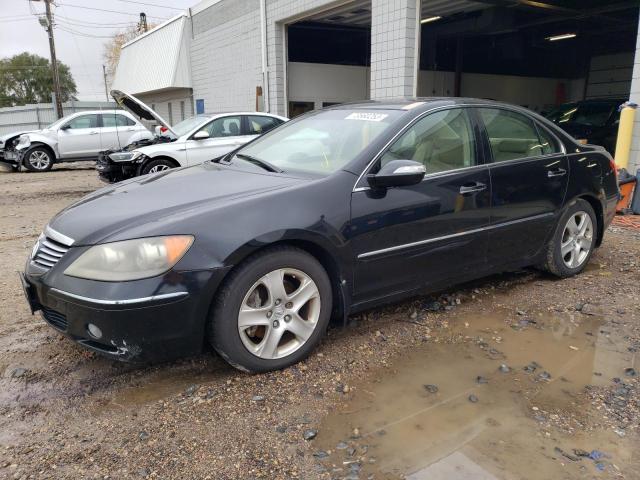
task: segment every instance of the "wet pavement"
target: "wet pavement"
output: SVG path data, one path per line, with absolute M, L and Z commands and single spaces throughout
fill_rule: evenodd
M 611 429 L 592 428 L 589 421 L 591 404 L 584 388 L 604 386 L 634 361 L 633 354 L 601 328 L 603 317 L 598 315 L 533 313 L 506 310 L 487 315 L 468 315 L 457 318 L 449 340 L 415 349 L 378 373 L 369 376 L 376 380 L 355 385 L 356 394 L 344 407 L 324 420 L 318 438 L 318 472 L 329 472 L 335 478 L 404 478 L 415 480 L 579 479 L 621 474 L 633 461 L 634 444 Z

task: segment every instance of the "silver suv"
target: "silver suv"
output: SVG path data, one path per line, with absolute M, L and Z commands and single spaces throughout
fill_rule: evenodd
M 50 170 L 55 162 L 64 162 L 88 160 L 97 160 L 99 152 L 108 149 L 120 148 L 135 142 L 153 139 L 154 135 L 131 114 L 123 110 L 97 110 L 74 113 L 55 122 L 44 129 L 20 135 L 14 150 L 10 151 L 5 149 L 3 161 L 18 168 L 22 165 L 31 171 L 41 172 Z

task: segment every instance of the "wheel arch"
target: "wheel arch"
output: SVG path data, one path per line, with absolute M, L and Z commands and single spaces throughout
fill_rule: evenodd
M 166 160 L 172 163 L 175 169 L 181 166 L 178 161 L 171 157 L 166 155 L 159 155 L 154 157 L 150 157 L 143 162 L 138 168 L 138 173 L 142 172 L 146 165 L 153 161 L 160 160 Z
M 331 282 L 333 302 L 332 320 L 343 322 L 350 309 L 350 296 L 348 284 L 352 283 L 348 280 L 348 269 L 340 266 L 337 253 L 332 247 L 325 244 L 329 241 L 301 235 L 267 242 L 263 240 L 249 242 L 237 249 L 228 259 L 228 263 L 235 266 L 225 275 L 220 284 L 218 291 L 237 266 L 255 254 L 270 248 L 281 246 L 290 246 L 300 249 L 313 257 L 320 263 L 327 273 Z
M 45 149 L 46 150 L 51 154 L 52 158 L 52 163 L 55 163 L 57 160 L 57 156 L 55 151 L 53 147 L 50 145 L 46 143 L 38 141 L 34 142 L 32 142 L 30 146 L 26 149 L 24 158 L 23 159 L 23 165 L 26 160 L 26 153 L 30 151 L 32 149 L 36 147 L 40 147 Z
M 600 246 L 603 240 L 604 234 L 604 209 L 602 203 L 599 199 L 592 195 L 584 194 L 575 198 L 580 199 L 587 201 L 591 206 L 596 214 L 597 226 L 596 233 L 597 231 L 596 248 Z

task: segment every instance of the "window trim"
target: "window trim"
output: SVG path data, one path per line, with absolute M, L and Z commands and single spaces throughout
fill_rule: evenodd
M 243 135 L 251 136 L 255 135 L 259 135 L 259 136 L 263 135 L 285 123 L 285 122 L 278 118 L 270 115 L 266 115 L 259 113 L 253 113 L 249 114 L 243 115 L 246 121 L 244 133 Z M 274 122 L 276 124 L 266 132 L 259 133 L 255 133 L 251 131 L 251 121 L 250 117 L 260 117 L 268 119 Z
M 352 189 L 352 193 L 371 190 L 368 185 L 358 186 L 361 181 L 372 168 L 375 163 L 381 158 L 395 141 L 414 125 L 428 115 L 443 110 L 461 109 L 464 108 L 469 109 L 469 118 L 476 148 L 476 165 L 427 174 L 423 178 L 422 182 L 432 178 L 470 170 L 482 167 L 486 167 L 485 156 L 481 149 L 483 148 L 476 132 L 476 128 L 480 127 L 474 111 L 472 109 L 478 104 L 461 104 L 457 105 L 450 105 L 435 107 L 424 112 L 414 118 L 396 133 L 382 148 L 366 166 L 358 177 Z
M 488 156 L 485 160 L 491 160 L 484 163 L 491 168 L 494 165 L 509 165 L 511 164 L 549 158 L 561 155 L 566 155 L 566 148 L 564 144 L 555 133 L 545 126 L 535 118 L 517 110 L 500 105 L 481 105 L 475 107 L 478 120 L 478 124 L 484 139 L 485 149 L 485 157 Z M 529 118 L 532 122 L 539 136 L 538 128 L 542 127 L 551 135 L 560 147 L 560 152 L 555 152 L 548 154 L 529 156 L 520 158 L 498 161 L 493 161 L 494 159 L 487 130 L 485 125 L 478 110 L 482 108 L 498 110 L 503 110 L 512 113 L 522 115 Z

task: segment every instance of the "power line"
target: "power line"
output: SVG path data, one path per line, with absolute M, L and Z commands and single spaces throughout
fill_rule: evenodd
M 107 26 L 105 25 L 116 26 L 127 26 L 135 23 L 134 21 L 122 22 L 90 22 L 79 19 L 72 18 L 64 16 L 57 14 L 55 19 L 63 19 L 66 23 L 76 24 L 80 26 L 92 25 Z
M 138 4 L 147 6 L 151 6 L 161 8 L 170 9 L 176 11 L 182 11 L 183 9 L 176 8 L 172 7 L 168 7 L 168 6 L 151 3 L 142 2 L 133 0 L 116 0 L 125 3 Z
M 124 12 L 112 10 L 103 9 L 92 7 L 87 7 L 85 6 L 65 3 L 61 6 L 84 9 L 114 13 L 124 15 L 135 16 L 139 15 L 135 13 Z M 162 20 L 167 20 L 170 18 L 151 16 L 148 17 L 156 18 Z
M 65 21 L 60 20 L 60 17 L 57 17 L 56 25 L 60 25 L 65 26 L 68 28 L 75 28 L 82 27 L 94 29 L 96 28 L 103 29 L 112 29 L 112 30 L 125 28 L 129 26 L 135 26 L 137 23 L 133 22 L 123 25 L 118 26 L 116 25 L 90 25 L 92 26 L 81 25 L 74 23 L 69 23 Z
M 62 26 L 58 25 L 58 29 L 67 33 L 69 33 L 73 35 L 77 35 L 89 38 L 100 38 L 109 39 L 113 38 L 113 35 L 93 35 L 88 33 L 75 31 L 67 28 L 65 28 Z

